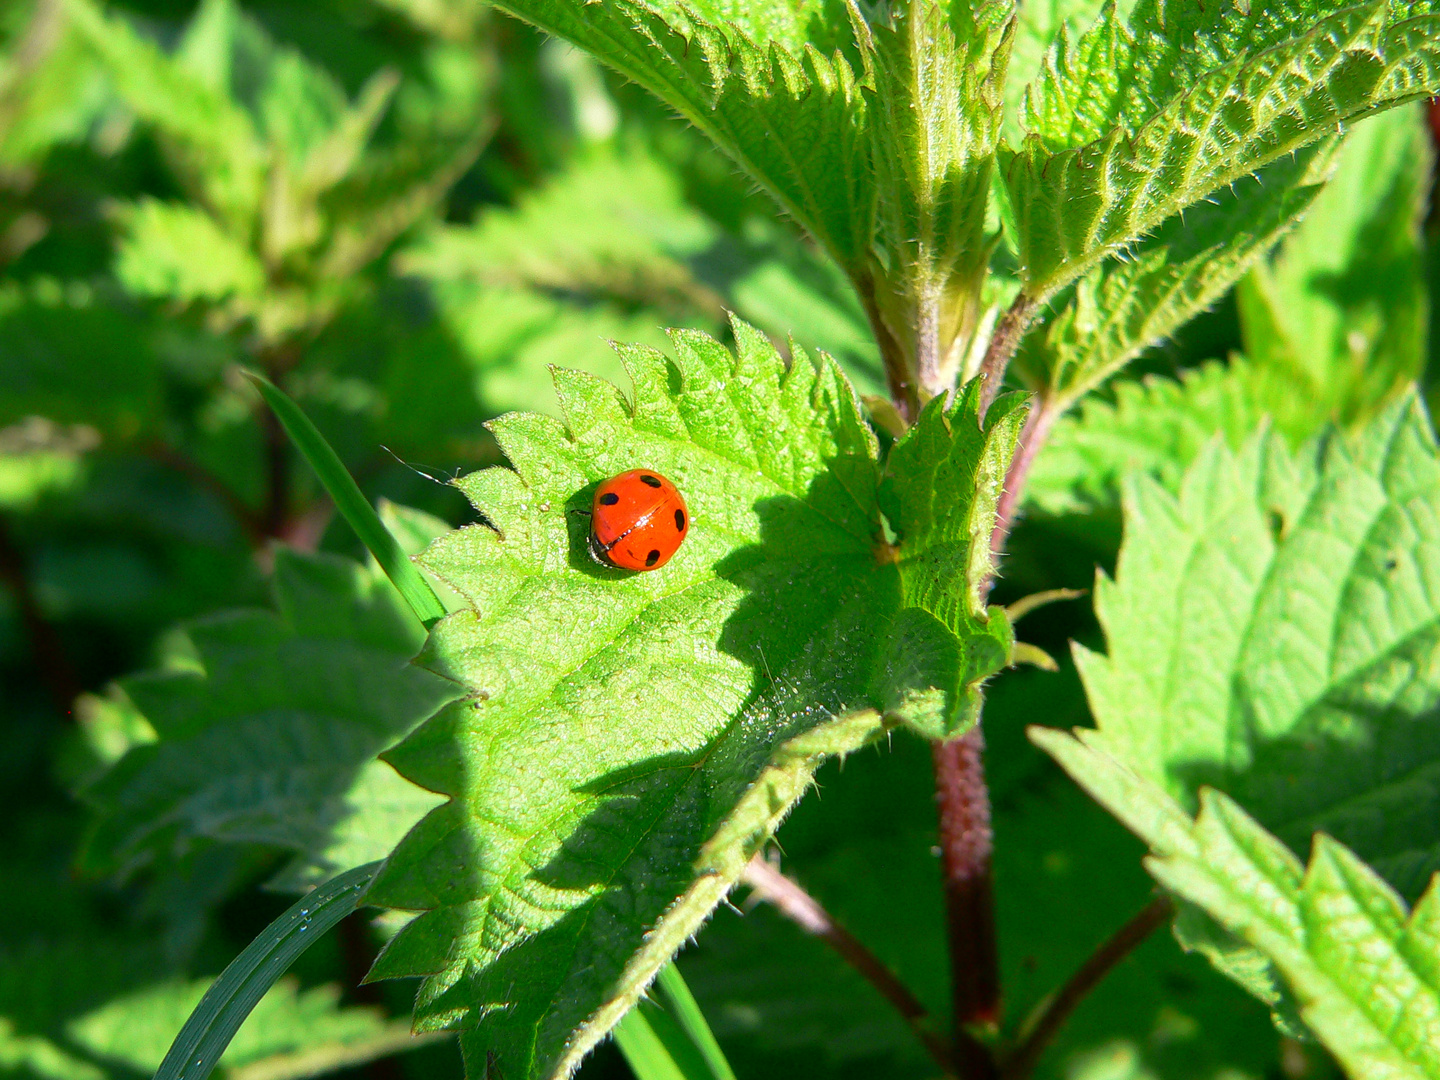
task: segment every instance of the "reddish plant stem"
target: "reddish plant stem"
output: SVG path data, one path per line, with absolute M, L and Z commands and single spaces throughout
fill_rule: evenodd
M 1007 472 L 1002 492 L 998 501 L 995 523 L 992 530 L 991 549 L 997 562 L 1011 531 L 1030 470 L 1039 451 L 1044 444 L 1059 414 L 1047 399 L 1042 398 L 1040 404 L 1030 415 L 1022 431 L 1017 449 Z
M 933 752 L 951 970 L 954 1056 L 959 1074 L 965 1080 L 992 1080 L 998 1075 L 991 1051 L 970 1032 L 972 1026 L 989 1027 L 999 1022 L 1000 992 L 991 859 L 993 847 L 990 804 L 983 766 L 984 741 L 978 724 L 962 737 L 933 745 Z
M 1000 391 L 1010 361 L 1018 347 L 1036 309 L 1036 303 L 1022 291 L 997 323 L 979 369 L 979 374 L 984 377 L 979 410 L 982 420 L 988 408 Z
M 12 591 L 31 646 L 38 674 L 61 718 L 72 717 L 73 702 L 81 691 L 81 686 L 58 634 L 41 609 L 30 582 L 26 560 L 12 538 L 4 519 L 0 516 L 0 578 Z
M 1001 999 L 993 888 L 991 810 L 983 763 L 984 739 L 978 722 L 963 738 L 933 744 L 939 832 L 946 900 L 953 1006 L 953 1046 L 958 1072 L 966 1080 L 993 1080 L 998 1074 L 992 1051 L 972 1034 L 972 1027 L 991 1028 L 999 1023 Z M 1034 301 L 1021 292 L 997 324 L 982 362 L 981 421 L 998 392 L 1006 370 L 1035 309 Z M 1011 484 L 1009 474 L 1001 506 L 1005 514 L 1003 527 L 997 513 L 996 530 L 1005 535 L 1028 467 L 1028 460 Z M 1017 451 L 1017 460 L 1028 454 L 1024 444 Z
M 1133 917 L 1095 951 L 1067 981 L 1007 1060 L 1001 1074 L 1004 1080 L 1024 1080 L 1030 1075 L 1043 1052 L 1080 1003 L 1117 964 L 1171 916 L 1174 907 L 1168 897 L 1161 896 L 1154 900 Z
M 741 880 L 752 889 L 752 896 L 771 904 L 806 931 L 822 939 L 896 1008 L 919 1040 L 947 1075 L 952 1075 L 953 1066 L 945 1042 L 932 1031 L 931 1019 L 926 1009 L 904 984 L 867 948 L 827 912 L 821 904 L 798 884 L 758 854 L 747 865 Z

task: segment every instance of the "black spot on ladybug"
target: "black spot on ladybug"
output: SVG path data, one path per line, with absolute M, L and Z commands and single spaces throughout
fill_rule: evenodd
M 685 515 L 683 510 L 677 509 L 674 516 L 677 530 L 683 532 L 686 526 Z
M 614 505 L 619 502 L 619 495 L 613 492 L 608 492 L 601 496 L 600 503 L 607 506 Z
M 658 488 L 662 487 L 662 483 L 660 479 L 649 474 L 645 474 L 640 477 L 640 481 L 653 488 Z
M 647 567 L 654 566 L 658 561 L 661 554 L 659 550 L 651 550 L 646 557 L 645 563 Z

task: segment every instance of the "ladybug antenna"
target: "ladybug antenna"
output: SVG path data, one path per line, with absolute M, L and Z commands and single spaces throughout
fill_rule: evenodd
M 400 464 L 417 475 L 443 487 L 448 487 L 458 478 L 461 470 L 457 467 L 452 475 L 444 479 L 421 467 L 406 461 L 387 447 L 380 443 L 382 449 Z

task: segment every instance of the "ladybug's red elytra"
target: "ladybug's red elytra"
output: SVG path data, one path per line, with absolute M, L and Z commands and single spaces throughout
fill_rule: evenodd
M 653 470 L 635 468 L 604 481 L 595 491 L 589 547 L 590 555 L 601 564 L 636 571 L 654 570 L 664 565 L 676 552 L 688 533 L 689 517 L 685 502 L 673 483 Z

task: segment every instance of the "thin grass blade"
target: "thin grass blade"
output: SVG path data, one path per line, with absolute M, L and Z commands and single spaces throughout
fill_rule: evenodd
M 698 1050 L 706 1065 L 713 1080 L 736 1080 L 735 1074 L 729 1065 L 699 1006 L 676 966 L 672 962 L 661 969 L 656 982 L 657 998 L 670 1016 L 674 1018 L 693 1046 Z
M 295 444 L 314 470 L 342 516 L 350 525 L 427 630 L 446 613 L 439 599 L 390 533 L 332 448 L 296 403 L 269 380 L 254 372 L 246 372 Z
M 153 1080 L 207 1080 L 226 1047 L 260 999 L 306 949 L 337 922 L 356 909 L 363 893 L 382 864 L 375 862 L 345 872 L 306 895 L 268 926 L 222 973 L 201 1000 L 172 1045 Z

